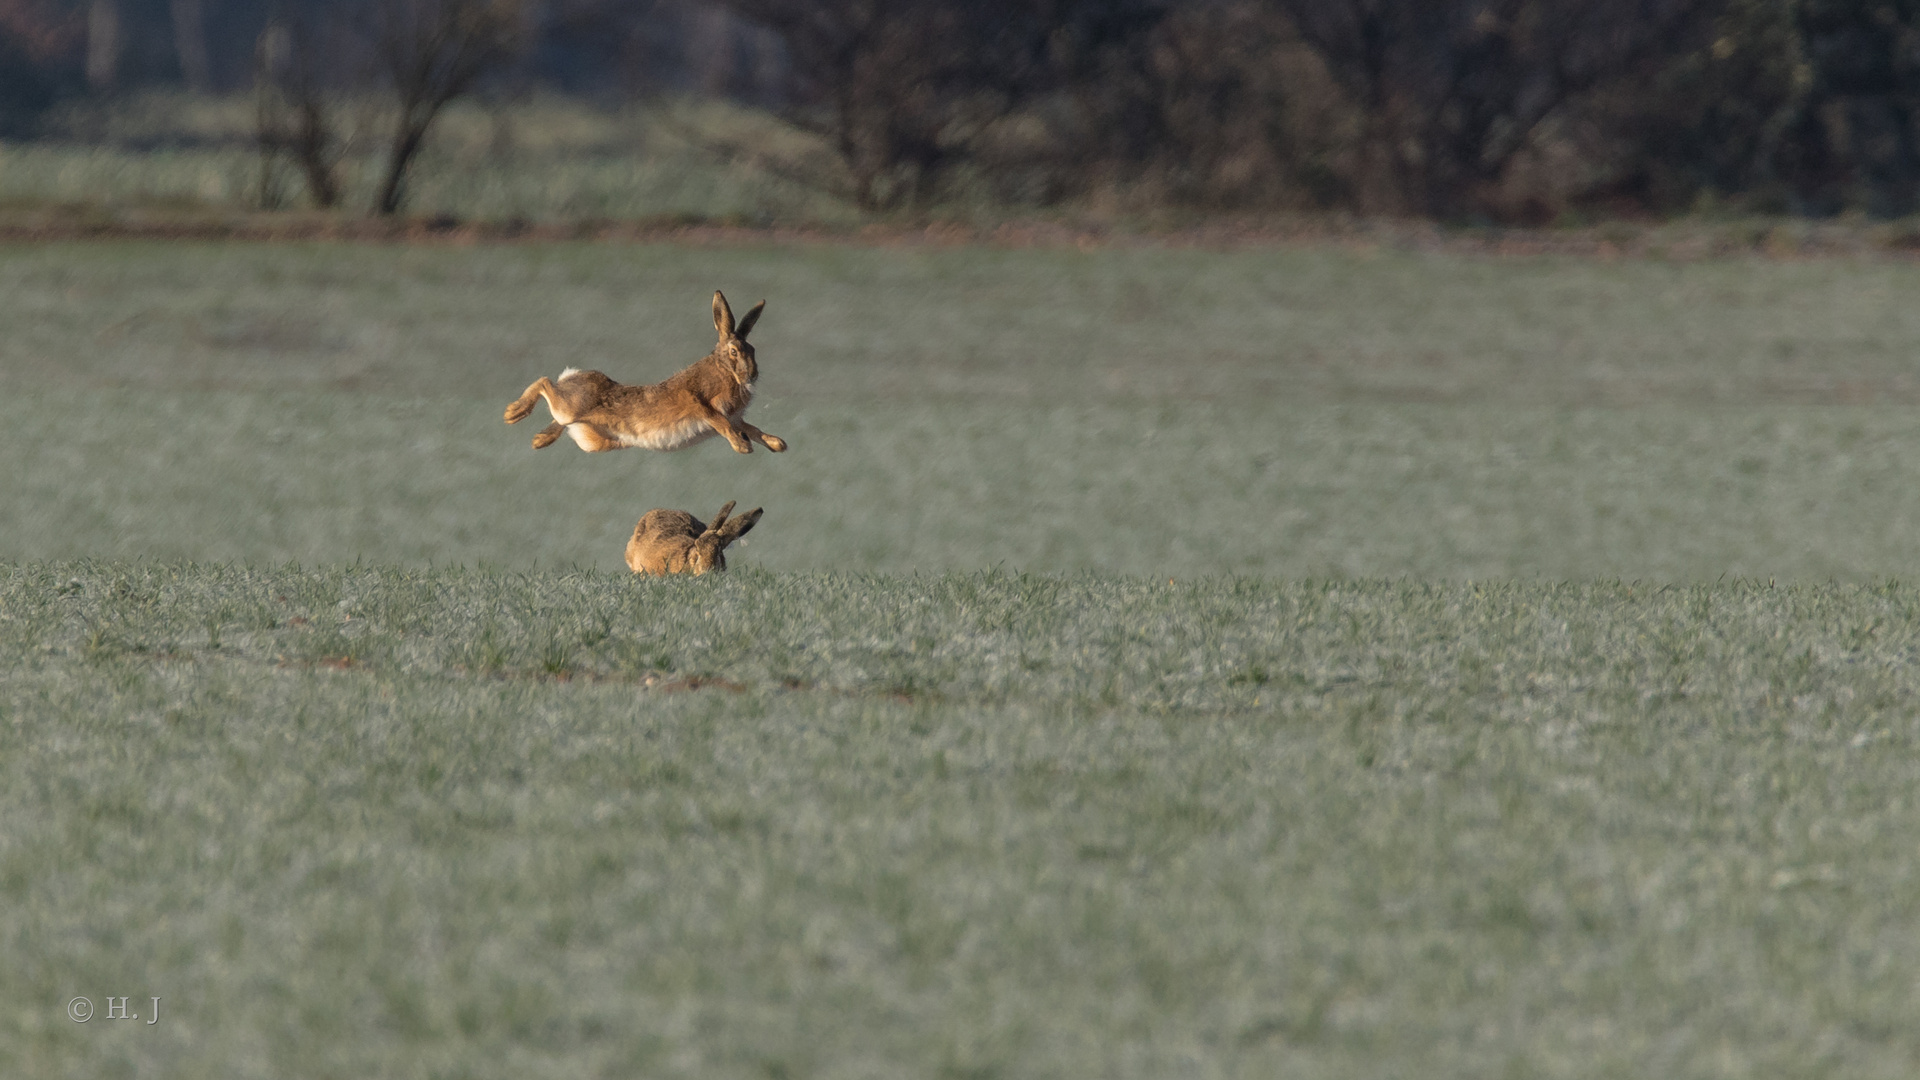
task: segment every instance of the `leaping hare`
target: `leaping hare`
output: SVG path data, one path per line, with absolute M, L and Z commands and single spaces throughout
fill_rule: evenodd
M 757 508 L 739 517 L 728 518 L 736 503 L 729 501 L 720 510 L 711 524 L 704 524 L 683 510 L 651 509 L 638 522 L 626 548 L 625 559 L 633 573 L 659 575 L 686 573 L 695 575 L 726 569 L 724 549 L 752 529 L 764 512 Z
M 599 452 L 634 446 L 669 452 L 695 445 L 717 434 L 724 436 L 738 453 L 751 453 L 751 439 L 778 453 L 788 448 L 784 440 L 764 432 L 744 420 L 758 374 L 755 352 L 746 339 L 765 306 L 762 300 L 737 325 L 723 294 L 716 290 L 711 304 L 719 342 L 711 353 L 663 382 L 649 385 L 621 385 L 599 371 L 564 370 L 557 379 L 539 378 L 504 413 L 505 422 L 512 425 L 527 417 L 542 397 L 555 420 L 532 439 L 533 449 L 545 448 L 566 433 L 586 452 Z

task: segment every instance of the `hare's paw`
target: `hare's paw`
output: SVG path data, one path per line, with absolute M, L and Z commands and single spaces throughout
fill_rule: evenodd
M 764 437 L 764 442 L 767 448 L 772 452 L 779 453 L 784 452 L 787 448 L 787 443 L 779 437 L 767 433 Z
M 550 425 L 535 436 L 532 441 L 532 448 L 536 450 L 545 448 L 553 443 L 565 433 L 565 426 L 556 423 Z
M 752 452 L 752 447 L 750 441 L 736 437 L 730 440 L 733 447 L 738 453 L 744 454 L 748 454 Z
M 508 424 L 514 424 L 526 418 L 534 409 L 534 400 L 519 400 L 508 406 L 504 413 L 504 421 Z

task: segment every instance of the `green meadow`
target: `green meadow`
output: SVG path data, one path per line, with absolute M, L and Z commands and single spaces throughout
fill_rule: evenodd
M 0 455 L 0 1075 L 28 1077 L 1904 1077 L 1915 1073 L 1920 851 L 1915 434 L 1907 416 L 1920 392 L 1920 268 L 1902 261 L 1496 259 L 1378 247 L 1016 249 L 919 245 L 232 245 L 101 242 L 0 246 L 0 365 L 11 404 Z M 742 308 L 765 296 L 753 421 L 793 447 L 741 457 L 716 440 L 680 454 L 537 452 L 499 414 L 532 378 L 576 365 L 635 382 L 663 377 L 710 347 L 713 288 Z M 729 499 L 767 512 L 724 576 L 637 580 L 619 562 L 633 520 L 654 505 L 708 513 Z
M 1723 575 L 1857 581 L 1920 571 L 1920 487 L 1908 482 L 1920 445 L 1909 413 L 1920 392 L 1920 267 L 1906 262 L 1601 262 L 1313 249 L 1214 251 L 1142 247 L 1087 251 L 851 246 L 257 246 L 103 242 L 0 248 L 0 362 L 13 408 L 0 440 L 0 557 L 136 559 L 617 569 L 631 525 L 649 507 L 766 506 L 767 516 L 734 561 L 771 570 L 1104 572 L 1154 575 L 1715 580 Z M 589 366 L 630 382 L 662 378 L 712 347 L 708 297 L 719 287 L 742 308 L 766 297 L 754 422 L 794 443 L 789 454 L 738 456 L 714 441 L 677 454 L 582 454 L 569 443 L 531 451 L 540 418 L 505 427 L 500 412 L 535 376 Z

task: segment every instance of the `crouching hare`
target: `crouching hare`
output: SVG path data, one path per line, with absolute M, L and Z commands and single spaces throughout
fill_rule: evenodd
M 711 353 L 663 382 L 647 385 L 621 385 L 599 371 L 565 369 L 557 379 L 539 378 L 504 412 L 505 423 L 514 424 L 530 415 L 538 401 L 544 398 L 554 421 L 532 439 L 533 449 L 546 448 L 566 433 L 583 451 L 598 452 L 633 447 L 672 451 L 692 446 L 719 434 L 739 453 L 750 453 L 753 440 L 778 453 L 788 448 L 784 440 L 764 432 L 744 420 L 758 374 L 755 352 L 746 339 L 765 306 L 762 300 L 737 324 L 723 294 L 716 290 L 711 304 L 719 342 Z
M 626 548 L 625 560 L 633 573 L 657 575 L 688 573 L 695 575 L 726 569 L 725 548 L 750 531 L 761 517 L 764 510 L 758 508 L 738 517 L 728 518 L 736 503 L 729 501 L 718 513 L 711 524 L 704 524 L 683 510 L 651 509 L 639 520 Z

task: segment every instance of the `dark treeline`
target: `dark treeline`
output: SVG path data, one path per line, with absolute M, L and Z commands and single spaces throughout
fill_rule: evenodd
M 262 96 L 262 138 L 303 159 L 314 201 L 327 202 L 325 94 L 379 85 L 393 101 L 392 168 L 380 208 L 398 206 L 406 163 L 442 105 L 465 92 L 509 95 L 542 86 L 611 100 L 668 92 L 725 96 L 775 109 L 821 136 L 839 158 L 845 195 L 872 209 L 926 206 L 959 189 L 1026 205 L 1081 199 L 1220 210 L 1333 208 L 1459 220 L 1550 221 L 1564 214 L 1677 213 L 1714 200 L 1768 213 L 1907 215 L 1920 204 L 1920 0 L 654 0 L 0 0 L 0 133 L 22 138 L 57 101 L 160 83 Z

